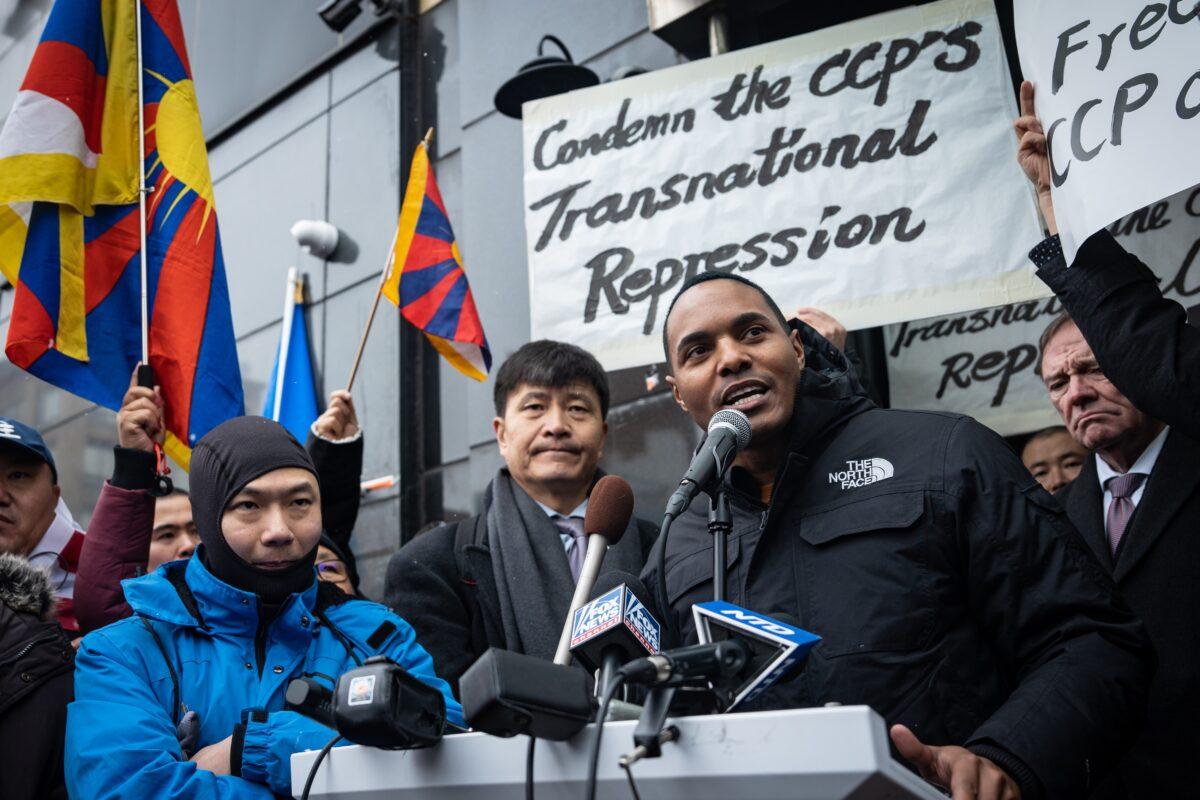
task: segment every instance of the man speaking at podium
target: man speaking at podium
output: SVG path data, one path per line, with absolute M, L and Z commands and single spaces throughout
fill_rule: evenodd
M 832 702 L 870 705 L 888 721 L 896 750 L 925 777 L 953 791 L 953 798 L 1064 798 L 1084 796 L 1138 732 L 1155 660 L 1140 623 L 1113 594 L 1112 585 L 1052 497 L 1041 488 L 999 437 L 969 417 L 876 408 L 850 375 L 845 357 L 806 325 L 791 329 L 776 305 L 759 286 L 737 276 L 706 272 L 686 282 L 665 317 L 664 344 L 676 401 L 703 428 L 722 407 L 740 409 L 751 421 L 752 438 L 726 477 L 734 522 L 727 549 L 726 599 L 759 612 L 789 615 L 822 638 L 797 679 L 768 691 L 756 708 L 810 707 Z M 696 641 L 690 606 L 712 597 L 712 543 L 707 528 L 708 498 L 702 497 L 671 526 L 665 556 L 667 623 L 686 644 Z M 654 587 L 660 537 L 643 578 Z

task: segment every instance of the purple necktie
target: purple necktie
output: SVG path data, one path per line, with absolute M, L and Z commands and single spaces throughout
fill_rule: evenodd
M 1107 481 L 1105 487 L 1113 495 L 1107 513 L 1106 528 L 1111 552 L 1115 555 L 1135 508 L 1131 497 L 1147 476 L 1141 473 L 1128 473 L 1124 475 L 1111 478 Z
M 586 552 L 586 536 L 584 530 L 584 520 L 579 517 L 568 517 L 556 516 L 552 520 L 560 530 L 572 537 L 572 542 L 567 552 L 568 560 L 574 582 L 578 582 L 579 576 L 582 569 Z

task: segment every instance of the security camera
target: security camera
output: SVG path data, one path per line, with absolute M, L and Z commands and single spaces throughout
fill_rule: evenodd
M 341 33 L 360 15 L 362 10 L 361 6 L 362 0 L 327 0 L 316 12 L 327 26 L 337 33 Z
M 339 229 L 329 222 L 318 220 L 299 220 L 290 228 L 290 233 L 305 250 L 311 255 L 318 258 L 325 259 L 332 255 L 338 246 L 339 238 Z
M 361 14 L 363 0 L 328 0 L 318 9 L 317 13 L 329 28 L 338 33 L 343 31 Z M 380 17 L 390 14 L 398 15 L 403 12 L 404 0 L 371 0 L 376 16 Z

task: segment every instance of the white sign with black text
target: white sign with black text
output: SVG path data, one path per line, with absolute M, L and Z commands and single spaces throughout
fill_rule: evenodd
M 706 270 L 735 271 L 763 285 L 783 307 L 819 306 L 853 329 L 1042 296 L 1046 289 L 1032 277 L 1025 250 L 1041 236 L 1031 190 L 1015 162 L 1016 143 L 1010 128 L 1017 108 L 991 0 L 942 0 L 524 105 L 524 176 L 532 337 L 565 340 L 587 348 L 610 370 L 662 361 L 660 334 L 667 303 L 689 275 Z
M 1052 168 L 1052 195 L 1056 219 L 1068 264 L 1085 238 L 1124 215 L 1200 182 L 1200 4 L 1197 0 L 1150 2 L 1123 0 L 1014 0 L 1014 23 L 1022 74 L 1035 84 L 1035 107 L 1047 136 Z

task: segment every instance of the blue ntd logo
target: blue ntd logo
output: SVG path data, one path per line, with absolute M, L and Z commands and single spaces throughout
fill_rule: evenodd
M 727 608 L 719 611 L 721 615 L 731 618 L 760 630 L 780 636 L 791 636 L 796 629 L 767 618 L 736 608 Z

